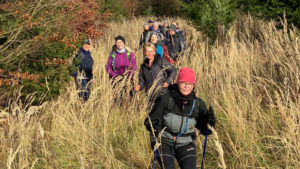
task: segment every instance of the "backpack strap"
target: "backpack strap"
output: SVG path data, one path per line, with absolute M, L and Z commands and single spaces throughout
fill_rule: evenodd
M 116 72 L 115 65 L 115 60 L 116 54 L 114 50 L 111 55 L 112 59 L 112 68 L 114 72 Z
M 114 72 L 116 72 L 115 63 L 116 52 L 114 50 L 111 55 L 112 59 L 112 67 Z M 131 52 L 130 51 L 126 51 L 128 61 L 130 61 L 130 54 Z
M 163 74 L 166 79 L 168 77 L 168 73 L 167 73 L 165 69 L 164 71 L 165 65 L 163 63 L 163 58 L 159 58 L 158 63 L 158 64 L 160 68 L 162 72 L 163 70 Z
M 127 58 L 129 62 L 130 60 L 130 51 L 127 51 Z
M 191 117 L 193 113 L 196 101 L 196 99 L 194 99 L 193 102 L 193 104 L 188 117 L 186 124 L 184 128 L 177 136 L 173 136 L 173 141 L 177 141 L 175 140 L 180 137 L 184 132 L 185 134 L 185 130 L 186 131 Z

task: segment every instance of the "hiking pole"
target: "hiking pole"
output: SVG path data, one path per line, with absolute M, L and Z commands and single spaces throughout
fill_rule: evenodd
M 201 164 L 201 169 L 203 169 L 204 163 L 205 154 L 207 142 L 208 134 L 209 132 L 208 125 L 205 133 L 205 140 L 203 150 L 203 154 Z M 210 121 L 211 120 L 212 120 L 213 121 L 208 123 L 212 126 L 214 126 L 215 122 L 214 121 L 214 114 L 213 107 L 211 106 L 209 106 L 210 117 Z M 213 118 L 211 119 L 211 117 L 212 115 Z
M 203 150 L 203 154 L 201 164 L 201 169 L 203 169 L 204 164 L 204 160 L 206 148 L 207 141 L 208 135 L 208 127 L 206 130 L 205 136 L 205 140 Z
M 158 149 L 156 149 L 154 153 L 154 157 L 153 162 L 152 169 L 155 169 L 156 162 L 157 152 L 158 154 Z

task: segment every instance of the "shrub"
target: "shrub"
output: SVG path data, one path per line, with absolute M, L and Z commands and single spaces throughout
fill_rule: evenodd
M 105 25 L 95 26 L 95 20 L 99 19 L 99 8 L 97 4 L 94 0 L 61 0 L 63 1 L 47 0 L 30 1 L 24 0 L 15 0 L 0 4 L 0 41 L 0 64 L 0 93 L 2 102 L 0 105 L 4 105 L 9 98 L 12 91 L 22 88 L 22 93 L 25 98 L 28 94 L 35 93 L 38 98 L 33 102 L 37 105 L 40 98 L 44 101 L 58 96 L 60 90 L 69 79 L 68 72 L 69 63 L 68 61 L 73 55 L 75 51 L 81 44 L 83 37 L 95 38 L 102 35 L 100 29 Z
M 233 21 L 235 17 L 236 7 L 236 1 L 234 0 L 212 0 L 208 1 L 202 0 L 194 0 L 196 1 L 185 3 L 183 5 L 183 12 L 184 10 L 186 16 L 192 19 L 196 26 L 206 33 L 207 36 L 210 37 L 212 42 L 214 42 L 217 38 L 218 34 L 225 35 L 224 30 L 226 31 L 229 27 L 229 24 Z

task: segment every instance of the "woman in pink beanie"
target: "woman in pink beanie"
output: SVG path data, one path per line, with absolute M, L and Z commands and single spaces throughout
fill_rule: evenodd
M 203 134 L 208 131 L 208 135 L 212 132 L 207 129 L 207 124 L 214 127 L 215 123 L 215 117 L 212 109 L 207 109 L 205 102 L 201 99 L 195 96 L 194 89 L 196 82 L 195 72 L 189 68 L 185 67 L 180 69 L 177 80 L 177 84 L 169 86 L 169 93 L 166 94 L 158 99 L 152 109 L 148 117 L 146 118 L 144 123 L 147 129 L 150 133 L 150 138 L 152 147 L 153 149 L 159 134 L 165 127 L 165 129 L 161 134 L 161 145 L 155 150 L 159 164 L 167 169 L 175 169 L 175 158 L 178 162 L 181 169 L 196 169 L 196 163 L 195 128 L 199 130 Z M 154 131 L 153 131 L 150 123 L 151 121 Z

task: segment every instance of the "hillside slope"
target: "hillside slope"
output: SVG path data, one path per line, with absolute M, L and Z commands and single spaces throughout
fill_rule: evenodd
M 205 100 L 208 105 L 213 105 L 216 113 L 217 122 L 214 134 L 208 138 L 207 152 L 205 162 L 205 168 L 300 168 L 300 131 L 299 127 L 300 111 L 300 77 L 299 72 L 300 64 L 299 37 L 295 30 L 286 30 L 285 23 L 283 30 L 277 30 L 273 22 L 267 23 L 255 20 L 249 16 L 239 18 L 230 29 L 224 42 L 210 46 L 201 33 L 197 31 L 184 20 L 176 18 L 181 28 L 185 31 L 188 47 L 185 57 L 180 67 L 185 66 L 193 68 L 196 72 L 197 80 L 196 89 L 197 95 Z M 153 153 L 150 148 L 149 141 L 149 135 L 144 126 L 143 122 L 148 113 L 146 109 L 147 103 L 144 92 L 140 92 L 131 99 L 121 92 L 127 82 L 122 82 L 120 86 L 113 89 L 105 70 L 106 61 L 114 41 L 114 36 L 121 35 L 125 37 L 127 46 L 134 50 L 139 66 L 142 62 L 142 50 L 137 50 L 143 23 L 148 18 L 137 18 L 116 23 L 112 23 L 102 38 L 95 42 L 95 46 L 92 51 L 95 62 L 95 80 L 90 100 L 83 105 L 78 99 L 75 86 L 72 82 L 57 100 L 45 103 L 41 106 L 27 109 L 25 105 L 21 106 L 17 101 L 11 104 L 11 108 L 5 111 L 12 113 L 1 112 L 7 119 L 8 124 L 0 127 L 0 167 L 5 168 L 112 168 L 150 168 L 152 164 Z M 204 137 L 200 135 L 197 139 L 197 163 L 200 168 Z

